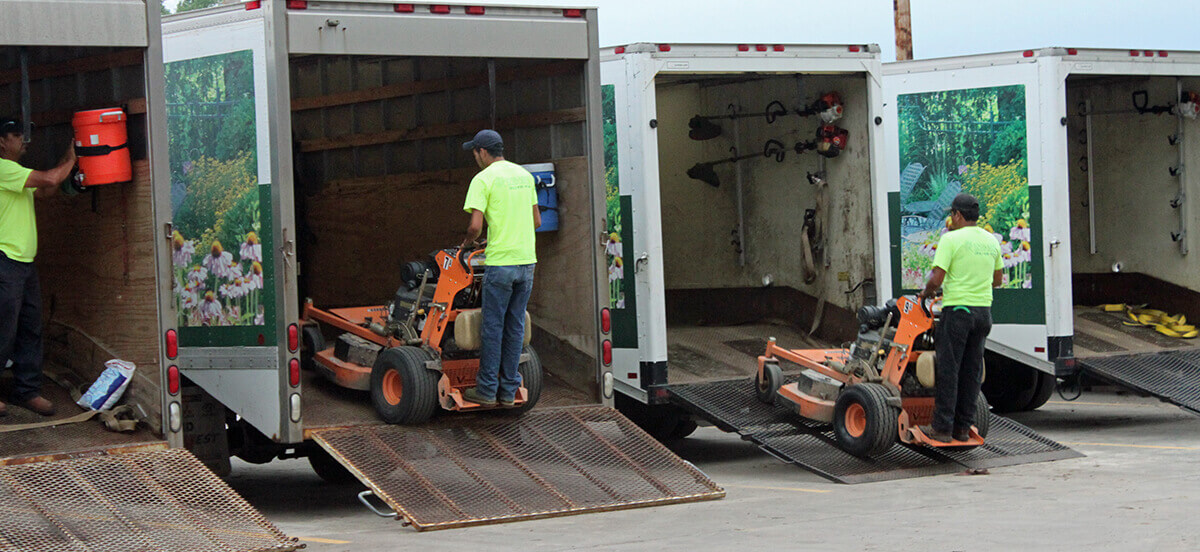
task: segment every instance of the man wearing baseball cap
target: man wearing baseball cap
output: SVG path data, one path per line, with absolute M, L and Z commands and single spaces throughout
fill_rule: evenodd
M 13 403 L 45 416 L 54 415 L 54 403 L 41 396 L 42 362 L 41 294 L 37 273 L 33 263 L 37 250 L 37 230 L 33 197 L 45 197 L 52 194 L 69 175 L 76 162 L 75 150 L 70 145 L 55 168 L 43 171 L 26 168 L 17 163 L 27 150 L 22 121 L 12 117 L 0 119 L 0 369 L 11 360 L 15 383 L 10 398 Z M 0 402 L 0 416 L 7 413 L 7 406 Z
M 522 167 L 504 159 L 502 137 L 493 130 L 480 130 L 472 140 L 463 144 L 463 149 L 471 151 L 481 171 L 471 180 L 463 209 L 472 215 L 463 247 L 474 246 L 486 220 L 487 226 L 486 270 L 483 278 L 481 356 L 475 387 L 463 391 L 464 399 L 485 406 L 514 406 L 521 379 L 518 369 L 525 331 L 525 312 L 532 289 L 536 262 L 535 231 L 541 224 L 534 177 Z
M 934 296 L 938 288 L 944 288 L 943 303 L 940 320 L 935 330 L 936 357 L 935 374 L 936 390 L 934 415 L 931 425 L 921 428 L 930 438 L 941 442 L 964 441 L 970 439 L 970 428 L 975 422 L 976 404 L 982 382 L 984 344 L 992 326 L 990 309 L 993 299 L 992 288 L 1002 285 L 1002 255 L 999 243 L 992 234 L 976 225 L 980 215 L 978 199 L 969 194 L 961 193 L 954 197 L 950 209 L 949 231 L 940 238 L 935 254 L 932 273 L 924 289 L 918 296 L 919 301 Z

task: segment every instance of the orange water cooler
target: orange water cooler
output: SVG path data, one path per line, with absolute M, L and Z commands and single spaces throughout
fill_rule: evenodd
M 72 120 L 75 134 L 75 146 L 82 186 L 87 187 L 122 182 L 132 181 L 131 160 L 127 142 L 127 116 L 121 108 L 104 109 L 76 112 Z

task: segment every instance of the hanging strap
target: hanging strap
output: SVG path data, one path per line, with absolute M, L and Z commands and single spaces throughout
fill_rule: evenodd
M 99 157 L 106 156 L 115 151 L 127 148 L 127 143 L 114 146 L 103 145 L 91 146 L 75 146 L 76 155 L 80 157 Z

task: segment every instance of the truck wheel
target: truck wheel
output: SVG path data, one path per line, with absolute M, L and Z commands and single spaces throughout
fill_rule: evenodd
M 884 386 L 874 383 L 863 383 L 850 386 L 843 391 L 835 403 L 833 422 L 835 436 L 843 449 L 856 456 L 869 457 L 883 453 L 893 446 L 898 436 L 898 426 L 899 408 L 888 405 L 887 400 L 890 395 Z
M 540 397 L 543 388 L 544 374 L 540 358 L 534 349 L 530 346 L 526 346 L 522 352 L 530 355 L 530 360 L 519 365 L 518 370 L 521 375 L 522 383 L 528 393 L 527 401 L 521 407 L 502 410 L 505 414 L 514 415 L 520 415 L 534 408 Z
M 426 368 L 425 363 L 433 358 L 425 351 L 416 347 L 402 346 L 385 349 L 378 356 L 371 373 L 370 387 L 371 401 L 376 411 L 385 422 L 392 424 L 418 424 L 428 421 L 434 414 L 439 406 L 438 397 L 439 372 Z
M 698 424 L 694 421 L 689 419 L 680 419 L 668 438 L 671 440 L 681 440 L 689 436 L 698 428 Z
M 778 364 L 774 363 L 765 363 L 763 367 L 763 378 L 759 379 L 756 374 L 755 390 L 758 400 L 767 404 L 774 404 L 777 391 L 783 384 L 783 378 L 782 371 Z
M 307 458 L 313 471 L 325 482 L 337 485 L 344 485 L 359 481 L 351 472 L 335 459 L 325 450 L 317 445 L 313 444 L 310 449 Z
M 650 405 L 642 403 L 636 399 L 617 392 L 614 397 L 614 405 L 620 413 L 656 440 L 664 442 L 681 439 L 691 432 L 694 428 L 685 432 L 686 427 L 681 429 L 680 425 L 695 424 L 689 420 L 684 420 L 678 407 L 664 404 Z
M 982 389 L 993 409 L 998 413 L 1017 412 L 1027 410 L 1038 390 L 1037 370 L 998 355 L 988 354 L 985 358 L 990 369 L 987 379 L 983 382 Z
M 1036 370 L 1038 378 L 1037 391 L 1025 409 L 1027 411 L 1036 410 L 1045 404 L 1053 394 L 1057 386 L 1057 376 Z
M 323 350 L 327 347 L 319 326 L 315 323 L 307 324 L 301 329 L 302 343 L 302 350 L 300 358 L 301 362 L 301 367 L 306 370 L 310 370 L 314 369 L 314 355 L 318 352 Z

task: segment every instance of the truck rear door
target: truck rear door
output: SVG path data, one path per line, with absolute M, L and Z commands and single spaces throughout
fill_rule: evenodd
M 280 142 L 276 108 L 287 112 L 287 101 L 271 102 L 276 87 L 274 49 L 283 16 L 279 2 L 233 6 L 178 16 L 164 24 L 165 91 L 167 111 L 171 217 L 166 229 L 172 248 L 171 309 L 178 325 L 179 353 L 175 361 L 181 373 L 270 438 L 285 443 L 301 439 L 298 367 L 294 349 L 295 279 L 290 182 L 281 182 L 280 167 L 290 161 L 289 140 Z

